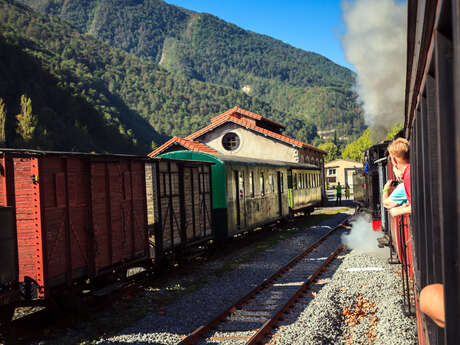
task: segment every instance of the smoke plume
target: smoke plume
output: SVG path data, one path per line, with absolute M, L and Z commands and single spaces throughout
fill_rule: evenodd
M 352 221 L 352 228 L 349 234 L 342 235 L 342 242 L 349 248 L 355 250 L 360 253 L 372 254 L 384 257 L 389 257 L 389 252 L 388 247 L 384 248 L 380 248 L 376 245 L 378 244 L 377 239 L 382 236 L 382 232 L 377 232 L 373 230 L 371 223 L 369 218 L 363 215 L 359 215 L 356 219 Z
M 407 8 L 406 3 L 397 3 L 393 0 L 343 0 L 341 5 L 346 26 L 346 31 L 342 39 L 342 43 L 347 60 L 355 67 L 357 74 L 356 89 L 363 106 L 366 124 L 371 128 L 372 137 L 376 141 L 383 139 L 389 128 L 403 121 L 404 115 L 405 82 L 406 70 L 406 36 Z

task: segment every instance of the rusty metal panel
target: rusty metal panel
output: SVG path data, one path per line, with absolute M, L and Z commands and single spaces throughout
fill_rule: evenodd
M 24 281 L 25 277 L 29 277 L 35 281 L 38 287 L 38 295 L 42 296 L 45 291 L 45 275 L 43 256 L 41 213 L 39 179 L 39 172 L 38 159 L 35 157 L 18 157 L 4 153 L 3 158 L 3 162 L 6 167 L 3 182 L 3 189 L 7 195 L 6 201 L 8 206 L 13 206 L 16 210 L 16 221 L 18 256 L 19 278 L 20 282 Z

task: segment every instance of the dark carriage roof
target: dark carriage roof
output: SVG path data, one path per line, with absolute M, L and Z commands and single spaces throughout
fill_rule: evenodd
M 215 163 L 203 161 L 192 161 L 188 160 L 171 158 L 163 157 L 150 157 L 143 155 L 120 154 L 104 153 L 73 152 L 63 151 L 50 151 L 38 150 L 26 149 L 4 148 L 0 148 L 0 155 L 6 153 L 21 156 L 50 156 L 73 157 L 89 158 L 100 159 L 105 161 L 113 159 L 127 159 L 131 160 L 152 161 L 172 160 L 179 161 L 186 163 L 189 163 L 193 165 L 201 164 L 211 165 Z
M 39 156 L 59 155 L 64 156 L 72 156 L 97 157 L 101 158 L 105 157 L 109 158 L 110 157 L 128 158 L 143 159 L 148 159 L 148 157 L 141 155 L 120 154 L 104 153 L 96 153 L 80 152 L 58 151 L 50 151 L 27 149 L 4 148 L 0 148 L 0 153 L 7 153 L 20 155 Z
M 232 164 L 250 165 L 255 166 L 259 166 L 263 165 L 266 166 L 283 167 L 287 167 L 295 169 L 305 169 L 320 170 L 320 168 L 312 164 L 304 163 L 299 163 L 282 161 L 270 160 L 258 159 L 228 155 L 215 155 L 217 158 L 225 163 Z

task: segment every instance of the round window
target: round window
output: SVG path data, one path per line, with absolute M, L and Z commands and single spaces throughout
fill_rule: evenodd
M 240 140 L 237 134 L 233 133 L 228 133 L 226 134 L 225 134 L 222 140 L 222 144 L 225 149 L 229 151 L 231 151 L 235 150 L 239 147 L 240 143 Z

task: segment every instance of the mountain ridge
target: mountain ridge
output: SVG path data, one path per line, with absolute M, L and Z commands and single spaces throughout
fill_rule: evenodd
M 33 112 L 38 115 L 39 123 L 36 145 L 40 148 L 48 149 L 146 153 L 154 147 L 174 135 L 184 136 L 205 126 L 210 118 L 237 105 L 286 124 L 286 134 L 310 141 L 316 134 L 316 127 L 301 120 L 293 119 L 256 98 L 248 96 L 229 87 L 202 82 L 179 75 L 174 75 L 159 66 L 101 42 L 92 36 L 82 35 L 56 17 L 37 13 L 26 6 L 20 6 L 13 1 L 0 0 L 0 44 L 4 53 L 0 57 L 0 98 L 4 98 L 8 107 L 7 129 L 10 146 L 15 144 L 15 115 L 19 110 L 18 99 L 22 93 L 32 98 Z M 74 131 L 74 135 L 65 134 L 66 127 Z M 56 93 L 64 101 L 60 102 L 53 98 Z M 45 140 L 45 131 L 52 140 Z M 25 62 L 18 64 L 19 59 Z
M 112 45 L 142 58 L 158 63 L 169 71 L 202 81 L 228 86 L 256 97 L 283 112 L 291 114 L 293 118 L 314 122 L 320 130 L 337 129 L 339 136 L 357 137 L 365 127 L 361 108 L 353 91 L 354 73 L 319 54 L 305 51 L 268 36 L 243 29 L 234 24 L 226 22 L 210 14 L 196 12 L 172 5 L 160 0 L 97 0 L 93 1 L 47 0 L 21 0 L 23 2 L 49 14 L 57 15 L 71 23 L 80 33 L 88 33 Z

